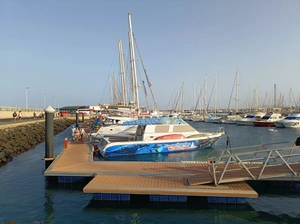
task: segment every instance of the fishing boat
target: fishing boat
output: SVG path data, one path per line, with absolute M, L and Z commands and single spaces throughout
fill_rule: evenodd
M 212 146 L 225 132 L 221 129 L 214 133 L 210 132 L 199 132 L 182 119 L 178 117 L 159 117 L 155 118 L 149 118 L 132 121 L 123 122 L 122 126 L 132 126 L 136 125 L 136 131 L 134 135 L 131 134 L 105 137 L 100 134 L 96 135 L 91 138 L 91 144 L 92 150 L 98 152 L 103 157 L 112 157 L 148 154 L 169 153 L 187 151 L 202 149 Z
M 284 118 L 285 119 L 279 120 L 274 122 L 275 126 L 281 128 L 300 128 L 300 113 L 296 113 L 294 114 L 290 114 Z
M 261 119 L 262 120 L 256 121 L 253 122 L 255 126 L 266 127 L 275 127 L 275 126 L 274 122 L 280 120 L 284 119 L 283 118 L 281 114 L 279 113 L 268 113 L 264 115 Z

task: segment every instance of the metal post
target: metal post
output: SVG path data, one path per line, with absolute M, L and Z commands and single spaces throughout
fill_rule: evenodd
M 45 161 L 46 169 L 47 169 L 49 165 L 50 165 L 54 158 L 54 118 L 54 114 L 55 110 L 50 106 L 48 106 L 45 110 Z
M 44 94 L 44 108 L 46 108 L 46 94 Z
M 29 87 L 26 87 L 26 111 L 28 108 L 28 91 Z
M 80 127 L 78 125 L 78 115 L 79 113 L 77 109 L 76 112 L 76 127 Z

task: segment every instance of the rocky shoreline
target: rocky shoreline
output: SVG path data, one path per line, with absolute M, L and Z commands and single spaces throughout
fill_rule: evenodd
M 35 148 L 36 145 L 45 141 L 45 122 L 35 122 L 33 123 L 23 124 L 15 127 L 7 128 L 1 130 L 0 141 L 0 167 L 13 160 L 13 157 L 29 150 Z M 74 124 L 74 120 L 66 118 L 54 119 L 54 136 L 62 132 L 71 125 Z

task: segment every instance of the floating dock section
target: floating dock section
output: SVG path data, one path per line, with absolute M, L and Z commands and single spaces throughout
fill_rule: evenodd
M 113 200 L 126 201 L 130 200 L 130 195 L 148 195 L 150 201 L 173 202 L 186 202 L 188 196 L 194 196 L 207 197 L 209 203 L 245 203 L 245 198 L 257 198 L 258 194 L 244 181 L 230 183 L 226 183 L 215 186 L 208 170 L 207 162 L 135 162 L 123 161 L 119 162 L 115 161 L 93 161 L 93 154 L 90 150 L 89 145 L 85 142 L 73 142 L 69 144 L 67 149 L 63 149 L 43 174 L 48 177 L 57 177 L 59 182 L 64 183 L 73 183 L 85 181 L 86 177 L 91 180 L 83 189 L 83 193 L 92 193 L 95 200 Z

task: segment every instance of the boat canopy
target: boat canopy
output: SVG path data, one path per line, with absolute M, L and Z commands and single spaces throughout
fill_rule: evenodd
M 121 124 L 124 126 L 140 125 L 144 125 L 167 124 L 188 124 L 184 120 L 179 117 L 153 117 L 155 118 L 150 118 L 140 119 L 136 120 L 126 121 Z

